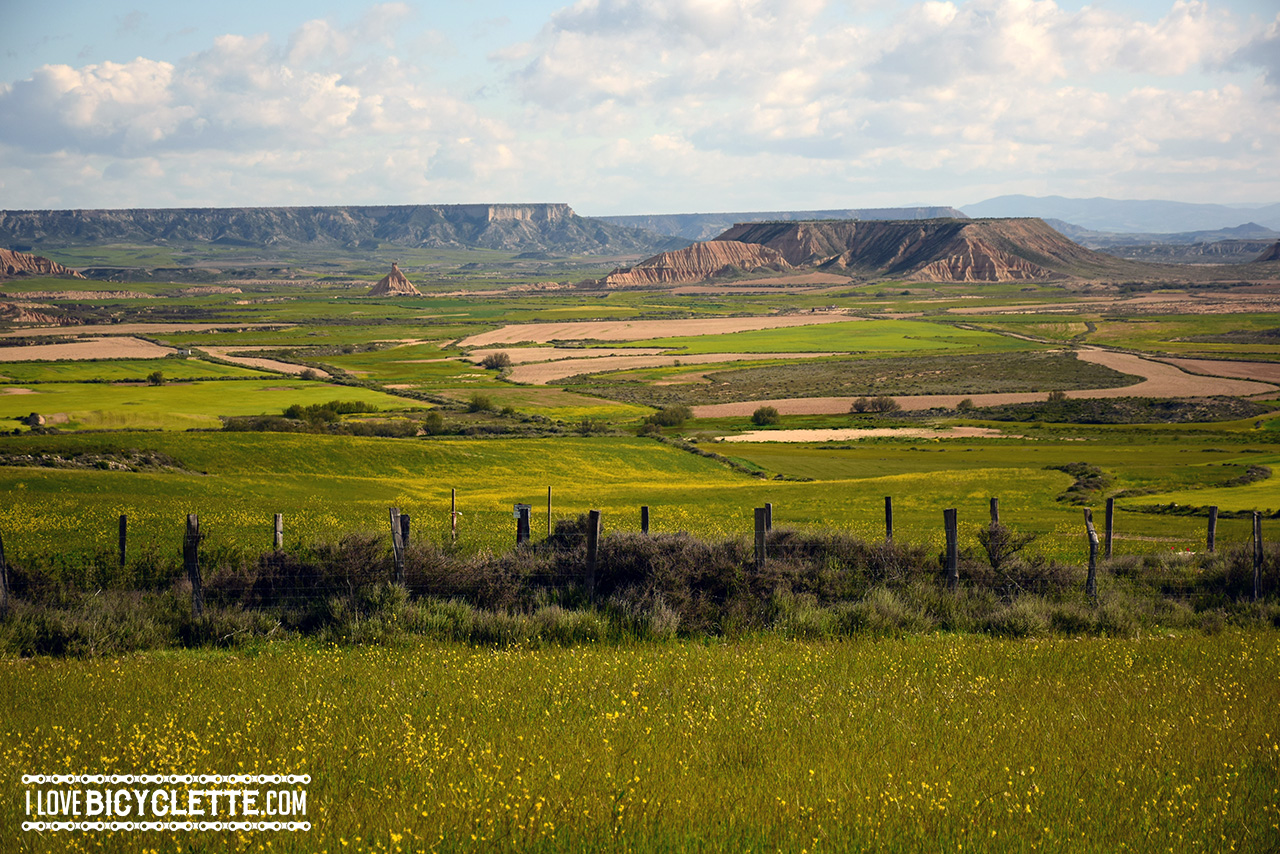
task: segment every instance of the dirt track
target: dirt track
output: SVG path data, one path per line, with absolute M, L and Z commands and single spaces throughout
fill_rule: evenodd
M 943 430 L 921 428 L 860 428 L 765 430 L 749 431 L 738 435 L 721 437 L 716 441 L 727 442 L 815 442 L 856 440 L 881 437 L 906 438 L 932 438 L 936 439 L 959 438 L 994 437 L 1007 435 L 996 429 L 980 427 L 955 427 Z
M 317 377 L 326 378 L 331 375 L 327 372 L 316 368 L 264 358 L 239 356 L 233 354 L 237 351 L 245 348 L 227 347 L 204 347 L 199 348 L 213 357 L 245 367 L 264 369 L 294 375 L 299 375 L 308 370 L 313 371 Z
M 226 329 L 275 328 L 289 328 L 295 324 L 289 323 L 246 323 L 227 322 L 223 323 L 132 323 L 93 325 L 74 325 L 50 327 L 35 327 L 19 329 L 0 333 L 0 337 L 70 336 L 137 335 L 162 334 L 181 332 L 196 332 Z
M 1274 391 L 1277 386 L 1239 379 L 1228 379 L 1188 373 L 1172 365 L 1140 358 L 1134 355 L 1086 348 L 1079 351 L 1079 358 L 1144 378 L 1140 383 L 1114 388 L 1068 391 L 1066 396 L 1074 398 L 1157 397 L 1209 397 L 1221 395 L 1246 396 Z M 782 414 L 839 414 L 848 412 L 854 397 L 825 397 L 821 398 L 796 398 L 706 405 L 693 408 L 696 417 L 720 417 L 749 415 L 761 405 L 772 405 Z M 1045 392 L 1004 394 L 938 395 L 898 396 L 894 398 L 904 410 L 918 410 L 939 407 L 954 408 L 962 399 L 969 399 L 978 406 L 1039 402 L 1048 399 Z
M 598 340 L 621 341 L 680 336 L 727 334 L 735 332 L 862 320 L 863 318 L 843 314 L 812 313 L 793 315 L 775 315 L 748 317 L 722 317 L 661 320 L 573 321 L 559 323 L 536 323 L 511 325 L 464 338 L 459 345 L 464 348 L 483 347 L 524 342 L 548 343 L 557 340 Z

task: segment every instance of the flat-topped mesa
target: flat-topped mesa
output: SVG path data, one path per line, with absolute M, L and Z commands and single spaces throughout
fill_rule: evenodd
M 478 222 L 509 222 L 514 221 L 544 223 L 554 223 L 573 218 L 577 215 L 567 203 L 531 203 L 529 204 L 477 204 L 426 206 L 438 208 L 445 212 L 456 211 L 467 219 Z
M 80 273 L 44 257 L 24 252 L 18 252 L 0 248 L 0 278 L 11 278 L 28 275 L 37 276 L 56 276 L 80 279 L 86 279 Z
M 627 269 L 616 270 L 604 279 L 607 287 L 617 287 L 643 285 L 691 283 L 739 272 L 750 272 L 764 269 L 781 271 L 791 268 L 782 254 L 771 248 L 756 244 L 717 240 L 696 244 L 679 250 L 661 253 Z
M 941 219 L 886 221 L 810 221 L 737 224 L 715 240 L 755 243 L 778 250 L 791 265 L 945 282 L 976 281 L 1016 281 L 1067 277 L 1083 270 L 1116 267 L 1116 259 L 1080 247 L 1037 219 L 967 220 Z
M 420 292 L 408 279 L 398 267 L 398 262 L 393 262 L 391 271 L 370 289 L 367 296 L 398 295 L 412 295 L 421 296 Z

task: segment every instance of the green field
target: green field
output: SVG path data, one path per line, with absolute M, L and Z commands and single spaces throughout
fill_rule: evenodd
M 779 640 L 487 649 L 435 643 L 339 648 L 288 642 L 237 653 L 159 653 L 89 661 L 0 661 L 0 765 L 9 790 L 0 803 L 0 848 L 17 851 L 136 851 L 139 844 L 193 851 L 860 851 L 1271 851 L 1280 845 L 1280 758 L 1274 709 L 1280 701 L 1280 641 L 1276 634 L 1228 632 L 1220 635 L 1071 640 L 1006 641 L 955 635 L 824 643 Z M 308 832 L 23 833 L 23 774 L 306 774 Z
M 254 378 L 271 377 L 270 373 L 239 366 L 194 359 L 165 358 L 154 360 L 113 360 L 0 363 L 0 382 L 23 384 L 31 383 L 144 382 L 154 371 L 160 371 L 167 382 L 197 379 Z
M 632 346 L 661 347 L 693 354 L 714 353 L 827 352 L 910 352 L 923 351 L 996 352 L 1037 349 L 1042 345 L 977 330 L 919 321 L 898 320 L 843 322 L 750 331 L 708 336 L 688 336 L 648 339 L 629 342 Z
M 355 400 L 388 409 L 420 408 L 421 404 L 363 388 L 336 388 L 326 383 L 287 378 L 265 380 L 231 380 L 178 382 L 155 386 L 137 384 L 45 383 L 23 387 L 27 392 L 0 395 L 0 425 L 7 419 L 14 421 L 36 411 L 52 423 L 67 429 L 110 429 L 114 430 L 220 428 L 219 416 L 278 414 L 292 404 L 310 405 L 336 399 Z

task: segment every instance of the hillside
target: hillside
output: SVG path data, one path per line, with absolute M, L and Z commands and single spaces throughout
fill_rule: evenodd
M 47 258 L 25 252 L 17 252 L 6 249 L 0 249 L 0 279 L 31 275 L 40 276 L 56 276 L 83 279 L 86 278 L 79 273 Z
M 778 250 L 791 265 L 845 271 L 865 275 L 897 276 L 938 281 L 1013 281 L 1132 272 L 1130 263 L 1082 248 L 1037 219 L 979 220 L 942 219 L 909 221 L 837 221 L 739 224 L 716 239 L 754 243 Z
M 735 272 L 749 272 L 761 269 L 784 270 L 791 267 L 779 252 L 770 248 L 754 244 L 723 240 L 698 243 L 683 249 L 659 254 L 628 269 L 617 270 L 604 280 L 608 287 L 647 285 L 691 282 Z
M 643 229 L 660 234 L 698 241 L 711 239 L 736 224 L 751 222 L 774 222 L 812 220 L 905 220 L 947 218 L 965 218 L 965 214 L 954 208 L 942 206 L 924 206 L 920 207 L 850 209 L 797 211 L 701 213 L 623 216 L 606 216 L 599 219 L 618 225 Z
M 68 246 L 119 243 L 159 244 L 193 242 L 233 246 L 306 245 L 373 249 L 381 245 L 441 248 L 475 248 L 588 255 L 648 253 L 674 248 L 683 242 L 607 222 L 579 217 L 567 204 L 386 205 L 379 206 L 0 211 L 0 246 Z

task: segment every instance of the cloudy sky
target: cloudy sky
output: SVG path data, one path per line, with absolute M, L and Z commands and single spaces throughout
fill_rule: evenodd
M 776 0 L 430 0 L 363 4 L 325 0 L 218 0 L 201 4 L 155 0 L 0 0 L 0 209 L 562 201 L 584 215 L 833 208 L 923 204 L 963 205 L 1005 193 L 1237 203 L 1280 202 L 1280 19 L 1276 0 Z

